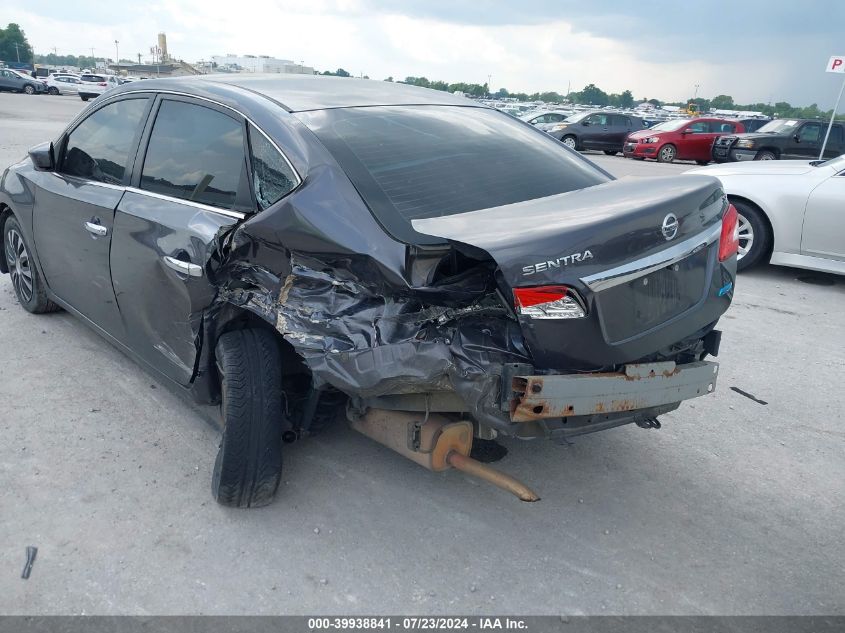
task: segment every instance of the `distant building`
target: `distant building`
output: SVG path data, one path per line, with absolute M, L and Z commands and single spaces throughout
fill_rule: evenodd
M 260 73 L 281 73 L 314 74 L 313 67 L 302 65 L 290 60 L 285 60 L 263 55 L 238 55 L 229 54 L 218 56 L 212 56 L 212 61 L 216 66 L 217 71 Z

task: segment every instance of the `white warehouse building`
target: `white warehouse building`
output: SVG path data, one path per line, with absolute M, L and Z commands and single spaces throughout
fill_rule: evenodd
M 228 54 L 220 56 L 212 56 L 212 60 L 217 66 L 217 70 L 226 70 L 242 72 L 267 73 L 283 73 L 314 74 L 314 68 L 289 60 L 285 60 L 263 55 L 238 55 Z

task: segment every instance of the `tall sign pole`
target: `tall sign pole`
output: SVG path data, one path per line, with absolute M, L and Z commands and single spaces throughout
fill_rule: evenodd
M 831 117 L 824 139 L 819 156 L 819 160 L 823 160 L 825 148 L 827 144 L 834 120 L 840 104 L 845 88 L 845 56 L 832 56 L 829 60 L 826 68 L 826 72 L 843 74 L 843 80 Z

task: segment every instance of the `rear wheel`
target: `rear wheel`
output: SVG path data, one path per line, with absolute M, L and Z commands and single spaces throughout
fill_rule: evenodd
M 675 145 L 667 144 L 660 149 L 658 153 L 658 162 L 667 163 L 671 163 L 675 160 L 676 154 L 676 150 Z
M 771 247 L 772 235 L 768 223 L 760 210 L 756 207 L 744 202 L 734 201 L 733 203 L 737 211 L 739 247 L 737 257 L 737 270 L 745 270 L 755 265 L 765 258 Z
M 705 166 L 709 164 L 709 161 L 703 160 L 696 160 L 696 163 L 701 166 Z
M 571 135 L 567 135 L 561 139 L 564 144 L 571 149 L 576 150 L 577 148 L 577 142 L 575 136 Z
M 776 154 L 769 150 L 763 150 L 758 152 L 754 160 L 776 160 L 777 158 Z
M 48 94 L 52 95 L 54 96 L 59 95 L 59 90 L 55 87 L 50 87 L 48 90 Z
M 31 257 L 29 249 L 18 221 L 12 215 L 6 219 L 3 229 L 3 243 L 6 261 L 15 294 L 19 302 L 24 309 L 32 313 L 42 313 L 58 311 L 60 308 L 48 298 L 45 286 Z
M 35 87 L 30 84 L 28 84 L 24 87 L 23 91 L 28 95 L 31 95 L 35 93 Z
M 216 348 L 217 365 L 221 380 L 221 408 L 223 431 L 212 479 L 212 493 L 220 505 L 245 508 L 267 505 L 272 501 L 280 482 L 282 467 L 281 445 L 284 418 L 282 409 L 281 360 L 277 341 L 272 332 L 256 329 L 247 329 L 225 333 L 219 338 Z

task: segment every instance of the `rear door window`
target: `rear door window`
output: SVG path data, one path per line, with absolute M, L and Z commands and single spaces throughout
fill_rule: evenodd
M 97 110 L 81 122 L 69 135 L 66 144 L 60 172 L 65 174 L 99 182 L 114 184 L 124 184 L 129 159 L 134 153 L 149 99 L 145 98 L 130 98 L 108 104 Z
M 259 209 L 266 209 L 294 189 L 299 180 L 286 160 L 271 142 L 258 130 L 249 124 L 250 150 L 250 158 L 253 188 Z
M 163 100 L 155 119 L 141 172 L 140 189 L 226 209 L 255 210 L 248 202 L 248 180 L 246 174 L 244 127 L 242 122 L 214 109 L 181 101 Z

